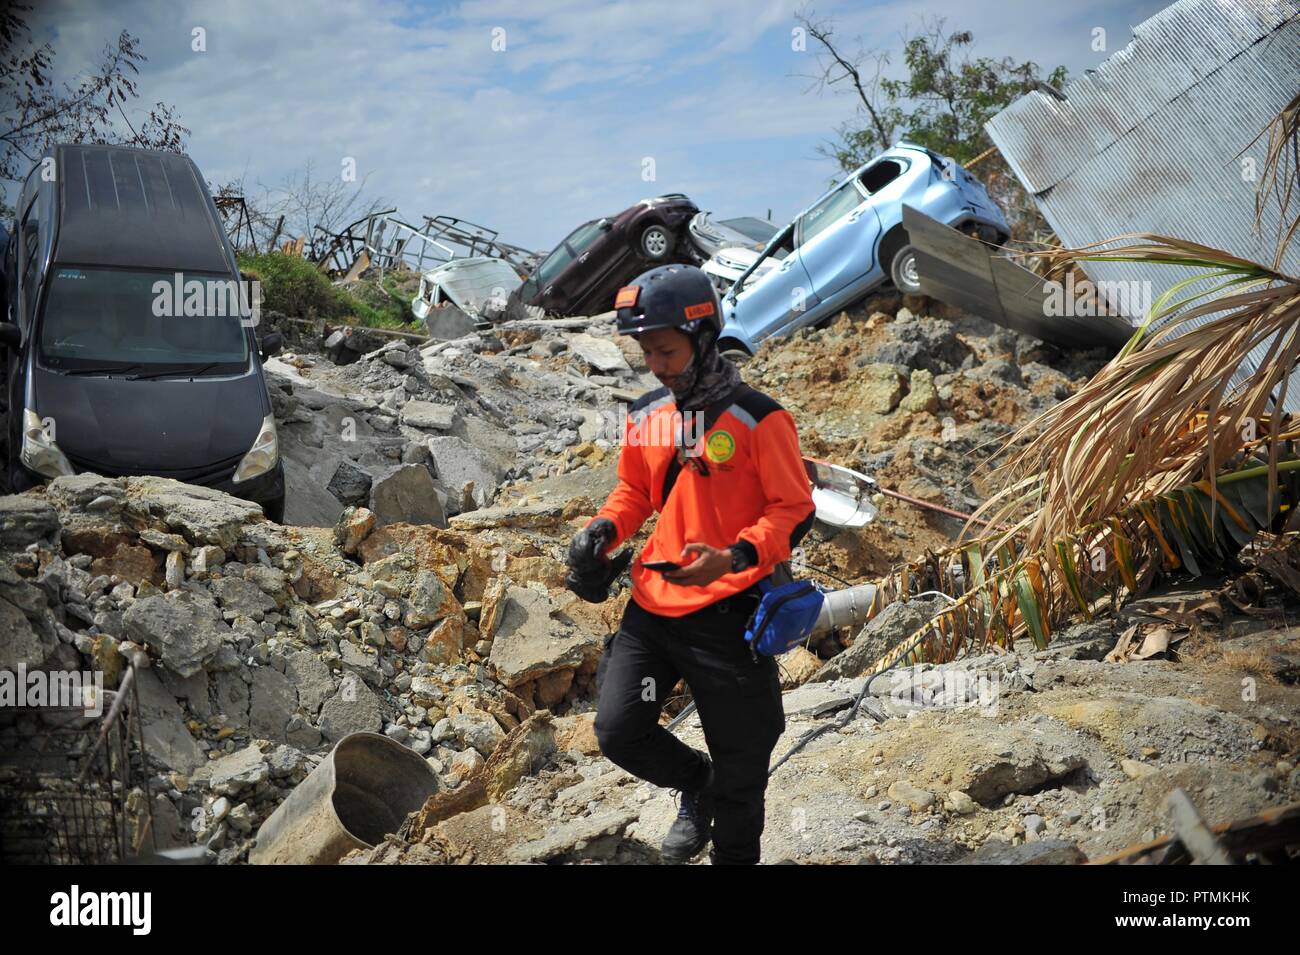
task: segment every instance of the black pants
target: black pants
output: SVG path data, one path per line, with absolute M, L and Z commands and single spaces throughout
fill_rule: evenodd
M 594 729 L 603 754 L 619 767 L 659 787 L 698 792 L 708 774 L 702 755 L 659 725 L 660 710 L 680 677 L 692 690 L 715 774 L 713 789 L 715 811 L 712 860 L 717 864 L 756 864 L 760 857 L 760 839 L 764 824 L 764 797 L 771 754 L 785 726 L 776 658 L 759 655 L 756 663 L 743 636 L 747 619 L 757 603 L 757 594 L 751 590 L 676 619 L 652 614 L 630 600 L 619 629 L 607 646 L 597 675 L 598 709 Z

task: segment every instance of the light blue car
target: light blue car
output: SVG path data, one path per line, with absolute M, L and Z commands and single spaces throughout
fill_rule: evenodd
M 915 252 L 901 223 L 904 203 L 941 222 L 994 244 L 1004 243 L 1011 233 L 1007 221 L 982 184 L 951 159 L 903 140 L 873 159 L 828 191 L 776 235 L 723 299 L 724 328 L 718 344 L 722 351 L 752 354 L 762 340 L 822 322 L 890 281 L 901 291 L 914 295 L 920 291 Z M 783 256 L 779 266 L 751 279 L 767 259 Z

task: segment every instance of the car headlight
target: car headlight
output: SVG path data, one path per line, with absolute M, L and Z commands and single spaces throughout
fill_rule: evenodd
M 55 477 L 75 474 L 74 468 L 46 430 L 42 420 L 32 409 L 25 409 L 23 417 L 23 432 L 20 459 L 27 468 L 46 477 Z
M 241 482 L 266 473 L 273 469 L 279 461 L 278 438 L 273 414 L 266 416 L 263 420 L 257 436 L 250 449 L 241 460 L 233 475 L 233 482 Z

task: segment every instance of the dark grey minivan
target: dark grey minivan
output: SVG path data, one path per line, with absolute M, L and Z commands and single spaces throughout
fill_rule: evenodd
M 268 332 L 258 347 L 257 310 L 241 281 L 236 258 L 208 189 L 193 161 L 183 154 L 119 146 L 65 145 L 55 147 L 32 169 L 22 189 L 4 265 L 8 292 L 6 321 L 0 323 L 0 343 L 7 351 L 8 445 L 6 478 L 16 492 L 58 475 L 92 472 L 107 476 L 158 475 L 218 489 L 260 504 L 271 520 L 283 519 L 285 488 L 274 419 L 260 361 L 281 347 L 279 333 Z

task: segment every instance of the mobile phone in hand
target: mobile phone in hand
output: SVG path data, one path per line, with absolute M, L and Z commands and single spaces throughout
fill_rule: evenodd
M 675 571 L 681 569 L 681 565 L 671 561 L 653 561 L 649 562 L 643 562 L 642 566 L 649 570 L 661 572 L 668 571 Z

